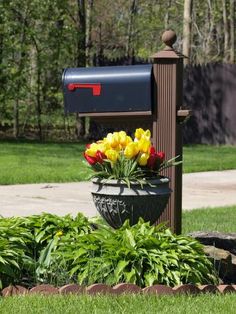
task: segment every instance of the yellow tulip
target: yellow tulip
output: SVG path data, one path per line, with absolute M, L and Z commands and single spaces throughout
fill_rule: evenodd
M 139 156 L 138 164 L 141 166 L 146 166 L 147 164 L 147 162 L 149 158 L 149 154 L 145 153 L 142 153 L 140 157 Z
M 127 145 L 126 144 L 126 139 L 127 135 L 125 131 L 120 131 L 119 134 L 119 143 L 123 146 Z
M 143 134 L 144 134 L 144 130 L 142 128 L 138 128 L 137 130 L 136 128 L 135 134 L 135 138 L 139 140 L 139 138 L 140 140 Z
M 137 155 L 139 151 L 138 147 L 138 143 L 132 142 L 130 142 L 126 147 L 124 151 L 125 158 L 126 156 L 129 159 L 131 159 Z
M 148 139 L 150 139 L 151 135 L 151 133 L 149 129 L 145 130 L 145 131 L 141 128 L 137 128 L 139 129 L 136 129 L 135 133 L 135 137 L 138 141 L 139 140 L 144 137 Z
M 119 144 L 119 133 L 117 132 L 113 132 L 115 133 L 110 133 L 108 134 L 106 140 L 107 138 L 107 141 L 112 148 L 114 148 L 118 146 Z
M 91 157 L 95 157 L 97 151 L 99 146 L 98 145 L 97 143 L 92 143 L 88 149 L 86 149 L 85 154 Z
M 116 162 L 119 156 L 119 154 L 116 150 L 112 149 L 107 149 L 109 150 L 105 151 L 105 154 L 108 159 L 113 162 Z
M 124 144 L 122 144 L 123 149 L 124 148 L 126 147 L 131 143 L 133 143 L 133 141 L 131 137 L 130 136 L 126 136 Z
M 151 143 L 150 139 L 146 138 L 148 137 L 143 136 L 137 143 L 138 143 L 138 147 L 140 151 L 144 153 L 148 153 L 150 149 L 151 145 Z
M 110 147 L 109 143 L 102 141 L 104 142 L 100 142 L 98 145 L 98 150 L 102 152 L 103 153 L 105 153 L 106 150 L 110 149 Z
M 151 132 L 148 128 L 144 133 L 145 137 L 147 137 L 149 140 L 151 137 Z

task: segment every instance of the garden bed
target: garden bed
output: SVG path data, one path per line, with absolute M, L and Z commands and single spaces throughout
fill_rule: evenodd
M 50 214 L 43 214 L 28 217 L 0 218 L 0 247 L 1 251 L 0 268 L 0 281 L 2 289 L 10 285 L 21 285 L 30 290 L 39 284 L 51 284 L 55 286 L 63 286 L 66 282 L 86 286 L 96 283 L 105 284 L 109 286 L 114 286 L 121 283 L 135 284 L 141 288 L 159 284 L 173 287 L 185 284 L 199 284 L 203 285 L 210 284 L 215 285 L 219 283 L 217 274 L 212 263 L 204 252 L 203 247 L 198 241 L 186 236 L 173 234 L 169 229 L 162 225 L 156 226 L 151 226 L 141 220 L 134 226 L 129 226 L 128 221 L 119 229 L 115 230 L 107 226 L 100 220 L 90 221 L 81 214 L 74 218 L 69 215 L 62 217 Z

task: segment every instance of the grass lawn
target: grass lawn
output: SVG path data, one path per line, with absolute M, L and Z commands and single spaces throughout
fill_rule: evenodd
M 198 209 L 190 211 L 186 211 L 183 213 L 182 224 L 182 233 L 186 234 L 193 231 L 208 231 L 231 232 L 236 232 L 236 206 L 209 208 L 202 209 Z
M 70 182 L 87 180 L 92 172 L 82 161 L 85 144 L 71 143 L 46 143 L 28 142 L 0 141 L 0 184 L 15 184 L 32 183 L 55 182 Z M 215 146 L 197 145 L 184 147 L 184 173 L 190 172 L 214 170 L 236 169 L 236 146 Z
M 53 182 L 70 182 L 87 180 L 89 176 L 89 170 L 83 162 L 83 153 L 85 145 L 83 144 L 69 143 L 47 143 L 25 142 L 8 142 L 2 141 L 0 144 L 0 184 L 17 184 L 30 183 Z
M 230 294 L 226 295 L 177 296 L 164 296 L 160 297 L 152 296 L 134 296 L 130 295 L 122 296 L 55 296 L 46 297 L 48 296 L 33 295 L 1 298 L 0 302 L 1 314 L 13 314 L 17 313 L 22 314 L 49 314 L 61 313 L 72 314 L 77 313 L 81 314 L 85 313 L 98 314 L 113 314 L 124 313 L 129 314 L 140 313 L 144 314 L 148 313 L 152 314 L 161 313 L 176 314 L 180 313 L 203 314 L 231 314 L 235 313 L 236 301 L 235 294 Z
M 222 146 L 200 145 L 192 145 L 190 146 L 185 146 L 183 150 L 183 154 L 184 170 L 185 173 L 205 171 L 225 170 L 232 169 L 236 169 L 236 146 Z

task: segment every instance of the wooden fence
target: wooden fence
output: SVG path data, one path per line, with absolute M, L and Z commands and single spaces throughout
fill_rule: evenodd
M 193 112 L 191 118 L 185 123 L 183 136 L 184 138 L 184 143 L 224 144 L 236 145 L 236 64 L 206 64 L 208 65 L 189 66 L 185 68 L 184 79 L 184 105 L 188 106 Z

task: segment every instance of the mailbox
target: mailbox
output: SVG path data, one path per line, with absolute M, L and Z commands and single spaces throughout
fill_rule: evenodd
M 146 115 L 152 114 L 153 101 L 152 72 L 152 65 L 148 64 L 146 65 L 117 66 L 82 68 L 66 68 L 62 76 L 65 108 L 65 112 L 70 113 L 74 112 L 87 116 L 91 115 L 93 116 L 100 115 L 103 113 L 109 113 L 110 116 L 120 112 L 129 114 L 130 113 L 142 113 Z

